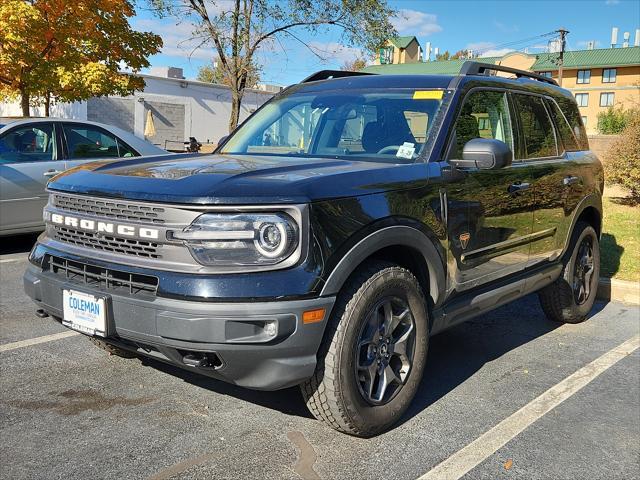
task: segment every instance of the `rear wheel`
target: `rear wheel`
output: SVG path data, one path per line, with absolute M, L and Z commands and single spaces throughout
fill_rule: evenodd
M 570 250 L 565 260 L 562 274 L 557 281 L 546 287 L 539 292 L 540 303 L 545 314 L 551 320 L 567 323 L 580 323 L 586 319 L 596 299 L 600 269 L 600 253 L 597 233 L 591 225 L 585 222 L 579 222 L 575 227 Z
M 424 370 L 428 340 L 428 319 L 426 305 L 419 283 L 409 270 L 385 262 L 375 262 L 362 269 L 349 280 L 339 296 L 318 355 L 318 365 L 312 378 L 301 386 L 307 405 L 314 416 L 337 430 L 357 436 L 371 436 L 386 430 L 400 419 L 415 395 Z
M 95 345 L 101 349 L 106 351 L 111 355 L 115 355 L 124 358 L 135 358 L 137 355 L 134 353 L 117 347 L 97 338 L 93 337 L 89 337 L 89 340 Z

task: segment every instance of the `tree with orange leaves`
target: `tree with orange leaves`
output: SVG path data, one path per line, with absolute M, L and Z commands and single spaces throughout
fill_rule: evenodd
M 134 74 L 149 65 L 148 56 L 159 52 L 163 42 L 160 37 L 150 32 L 139 32 L 132 29 L 128 21 L 136 12 L 129 0 L 0 0 L 0 99 L 7 100 L 20 97 L 23 115 L 28 117 L 30 105 L 45 105 L 47 115 L 50 95 L 64 102 L 79 101 L 90 97 L 113 94 L 126 95 L 144 87 L 144 80 Z M 130 70 L 131 74 L 120 73 L 123 69 Z

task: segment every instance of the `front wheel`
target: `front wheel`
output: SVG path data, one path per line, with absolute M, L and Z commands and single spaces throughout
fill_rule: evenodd
M 352 435 L 368 437 L 386 430 L 399 420 L 416 394 L 425 366 L 428 341 L 428 317 L 426 303 L 419 283 L 411 272 L 398 266 L 384 262 L 374 262 L 359 270 L 347 283 L 341 292 L 331 317 L 324 340 L 318 355 L 318 364 L 313 377 L 301 386 L 303 395 L 312 414 L 335 429 Z
M 578 222 L 575 227 L 570 250 L 564 262 L 562 275 L 553 283 L 543 289 L 539 293 L 539 299 L 545 315 L 552 320 L 565 323 L 579 323 L 585 320 L 595 301 L 598 287 L 600 268 L 600 251 L 597 233 L 591 225 L 585 222 Z

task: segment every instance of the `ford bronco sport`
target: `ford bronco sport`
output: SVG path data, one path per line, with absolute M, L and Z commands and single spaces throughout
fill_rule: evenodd
M 601 165 L 590 149 L 573 96 L 546 77 L 499 66 L 467 61 L 457 76 L 403 76 L 323 71 L 283 91 L 248 118 L 212 155 L 131 159 L 79 168 L 59 175 L 49 183 L 49 202 L 44 211 L 46 230 L 32 250 L 24 281 L 26 291 L 39 307 L 38 313 L 86 334 L 100 347 L 121 355 L 143 355 L 248 388 L 270 390 L 299 385 L 311 413 L 337 430 L 359 436 L 372 436 L 397 423 L 414 397 L 424 371 L 430 336 L 532 292 L 538 292 L 544 313 L 554 321 L 574 323 L 585 319 L 593 304 L 598 283 L 603 177 Z

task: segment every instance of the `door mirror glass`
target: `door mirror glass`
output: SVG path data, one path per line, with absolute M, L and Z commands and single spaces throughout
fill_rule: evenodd
M 511 165 L 513 156 L 512 152 L 508 145 L 500 140 L 479 138 L 476 138 L 468 141 L 463 148 L 462 160 L 450 160 L 449 163 L 457 168 L 498 169 Z

